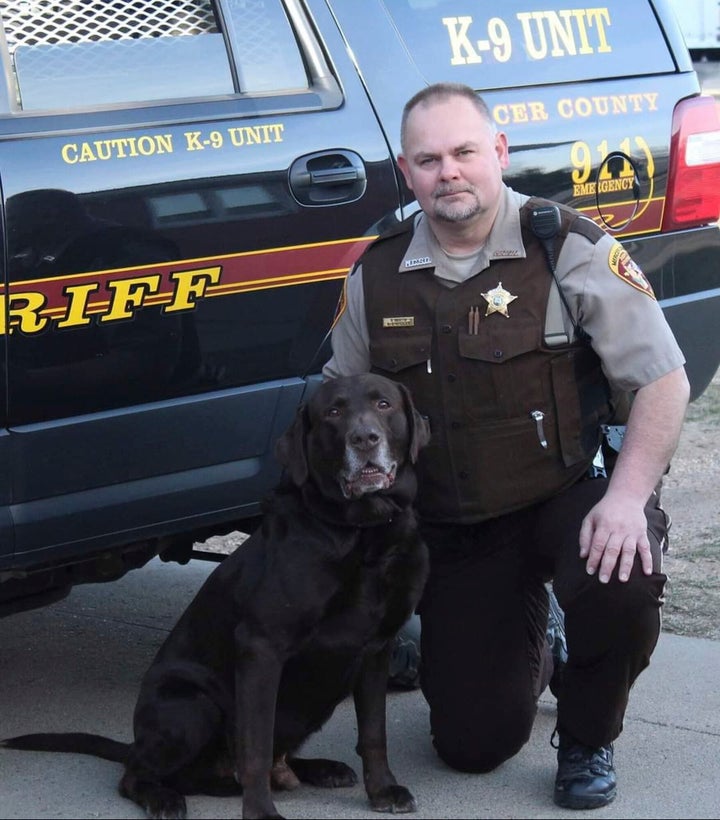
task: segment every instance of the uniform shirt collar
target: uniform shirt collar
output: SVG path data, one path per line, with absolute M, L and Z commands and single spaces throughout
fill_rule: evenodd
M 529 197 L 512 190 L 508 185 L 503 186 L 499 211 L 484 246 L 479 253 L 477 262 L 470 275 L 474 275 L 488 268 L 493 260 L 513 258 L 525 258 L 526 252 L 522 240 L 519 210 Z M 406 272 L 422 269 L 434 268 L 438 277 L 443 278 L 443 270 L 448 261 L 431 230 L 427 218 L 421 213 L 415 218 L 415 229 L 409 245 L 400 263 L 399 272 Z

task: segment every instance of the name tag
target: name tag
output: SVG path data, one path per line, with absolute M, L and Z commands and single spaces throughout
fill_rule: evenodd
M 409 316 L 405 317 L 384 317 L 382 321 L 384 328 L 407 327 L 414 327 L 415 320 L 413 316 Z
M 431 257 L 427 256 L 424 257 L 414 258 L 406 260 L 404 264 L 406 268 L 412 268 L 414 267 L 428 265 L 432 263 Z

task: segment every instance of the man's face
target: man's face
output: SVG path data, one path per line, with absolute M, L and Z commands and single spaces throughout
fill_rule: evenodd
M 491 126 L 470 100 L 456 95 L 446 100 L 435 100 L 417 106 L 410 112 L 406 125 L 404 153 L 399 158 L 399 165 L 409 187 L 414 193 L 420 205 L 430 219 L 448 223 L 468 223 L 478 216 L 489 214 L 494 218 L 497 209 L 502 185 L 502 171 L 508 167 L 509 161 L 506 136 L 501 133 L 494 133 Z

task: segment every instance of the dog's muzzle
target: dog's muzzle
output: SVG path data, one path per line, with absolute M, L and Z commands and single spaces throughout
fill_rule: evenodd
M 357 498 L 365 494 L 387 489 L 391 487 L 395 481 L 397 469 L 397 463 L 391 464 L 389 469 L 382 468 L 372 463 L 368 463 L 361 468 L 348 472 L 344 470 L 339 474 L 339 482 L 343 496 L 347 499 Z

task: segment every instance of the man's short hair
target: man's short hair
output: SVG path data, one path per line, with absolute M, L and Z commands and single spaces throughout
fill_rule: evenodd
M 461 83 L 447 82 L 439 82 L 428 86 L 420 90 L 405 104 L 402 115 L 400 137 L 402 150 L 405 150 L 407 123 L 409 115 L 416 107 L 436 101 L 444 101 L 457 96 L 468 99 L 485 119 L 492 130 L 496 131 L 496 126 L 489 109 L 482 97 L 471 87 Z

